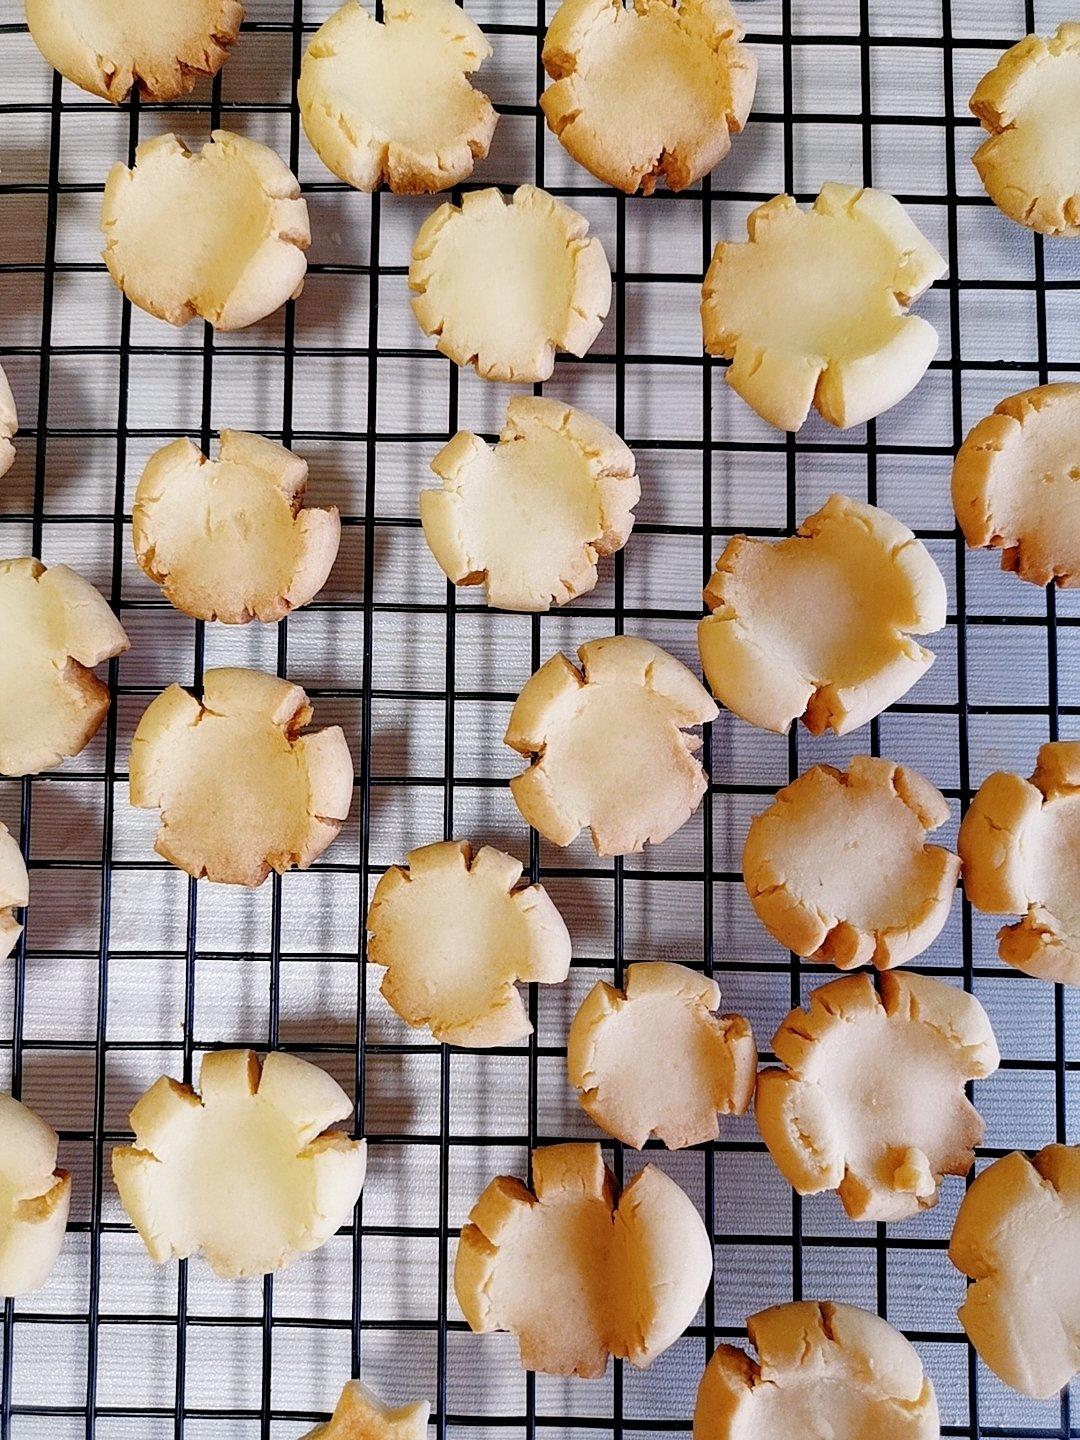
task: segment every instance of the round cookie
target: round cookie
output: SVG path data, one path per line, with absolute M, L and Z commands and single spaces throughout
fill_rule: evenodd
M 418 1401 L 396 1408 L 387 1405 L 366 1386 L 356 1380 L 349 1380 L 343 1389 L 331 1420 L 310 1430 L 301 1440 L 426 1440 L 430 1405 L 425 1401 Z
M 15 403 L 7 379 L 2 367 L 0 367 L 0 477 L 7 473 L 15 460 L 15 448 L 11 441 L 19 428 Z
M 64 1239 L 70 1202 L 71 1176 L 56 1166 L 59 1140 L 54 1130 L 30 1109 L 6 1093 L 0 1092 L 0 1300 L 21 1296 L 42 1286 L 50 1275 Z
M 20 846 L 4 824 L 0 821 L 0 960 L 6 959 L 13 952 L 23 928 L 15 916 L 15 911 L 26 907 L 29 902 L 29 880 L 25 861 Z

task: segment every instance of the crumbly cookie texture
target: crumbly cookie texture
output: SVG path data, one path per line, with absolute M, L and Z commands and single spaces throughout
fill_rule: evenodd
M 15 446 L 11 443 L 19 427 L 14 399 L 8 382 L 2 367 L 0 367 L 0 477 L 7 473 L 15 460 Z
M 553 843 L 567 847 L 587 826 L 598 855 L 628 854 L 665 841 L 692 816 L 708 786 L 696 753 L 702 741 L 686 729 L 713 720 L 719 712 L 706 691 L 686 667 L 657 646 L 638 637 L 616 636 L 587 642 L 578 649 L 580 670 L 558 651 L 526 682 L 511 713 L 504 742 L 533 763 L 509 783 L 513 797 L 525 820 Z
M 994 1162 L 978 1176 L 964 1197 L 955 1222 L 948 1254 L 954 1265 L 973 1281 L 957 1314 L 982 1360 L 1008 1385 L 1031 1398 L 1048 1399 L 1068 1384 L 1080 1370 L 1080 1227 L 1080 1147 L 1054 1143 L 1031 1158 L 1016 1152 Z
M 350 1380 L 344 1387 L 331 1420 L 308 1431 L 302 1440 L 425 1440 L 430 1407 L 427 1401 L 417 1401 L 396 1408 L 387 1405 L 366 1386 L 356 1380 Z
M 814 991 L 805 1009 L 792 1010 L 773 1037 L 773 1050 L 782 1067 L 764 1070 L 757 1079 L 756 1114 L 761 1133 L 778 1168 L 801 1195 L 835 1190 L 852 1220 L 902 1220 L 936 1204 L 942 1176 L 967 1174 L 985 1127 L 964 1092 L 965 1082 L 990 1075 L 999 1065 L 998 1050 L 986 1012 L 972 994 L 923 976 L 894 971 L 881 974 L 879 995 L 866 974 L 839 978 Z
M 752 1102 L 758 1056 L 748 1020 L 736 1014 L 717 1015 L 721 993 L 714 980 L 681 965 L 661 961 L 629 965 L 623 990 L 599 981 L 586 997 L 575 1016 L 568 1037 L 567 1065 L 569 1082 L 578 1090 L 581 1106 L 602 1129 L 639 1150 L 652 1135 L 674 1150 L 718 1139 L 718 1114 L 744 1114 Z
M 600 240 L 589 236 L 586 218 L 538 188 L 523 184 L 508 205 L 496 188 L 466 192 L 460 207 L 445 202 L 423 224 L 415 241 L 408 278 L 416 320 L 426 334 L 436 337 L 438 349 L 460 366 L 471 365 L 485 379 L 522 383 L 545 382 L 553 373 L 556 350 L 584 356 L 598 335 L 611 302 L 611 272 Z
M 1030 975 L 1062 984 L 1080 985 L 1080 741 L 1059 741 L 1042 745 L 1030 782 L 1011 772 L 994 772 L 983 782 L 961 824 L 958 841 L 966 896 L 975 908 L 991 914 L 1017 914 L 1023 918 L 998 932 L 999 955 L 1005 962 Z
M 25 557 L 0 562 L 0 775 L 15 776 L 40 773 L 81 752 L 96 733 L 109 707 L 109 688 L 93 673 L 94 667 L 130 648 L 126 634 L 101 594 L 73 570 L 63 565 L 47 568 L 37 559 Z
M 452 841 L 432 844 L 409 852 L 407 870 L 393 865 L 379 878 L 367 916 L 369 962 L 386 968 L 380 991 L 396 1013 L 412 1027 L 428 1026 L 437 1041 L 475 1047 L 511 1044 L 533 1032 L 516 982 L 560 983 L 568 977 L 572 942 L 562 917 L 541 885 L 521 885 L 522 863 L 487 845 L 474 854 L 468 842 Z
M 154 849 L 170 862 L 198 879 L 250 886 L 260 885 L 269 872 L 308 867 L 336 838 L 352 803 L 353 765 L 341 727 L 302 734 L 313 713 L 303 688 L 254 670 L 225 668 L 206 671 L 201 702 L 175 683 L 159 695 L 145 711 L 134 734 L 130 762 L 130 799 L 134 806 L 162 811 Z
M 1049 236 L 1080 237 L 1080 22 L 1066 21 L 1049 40 L 1031 34 L 1005 52 L 995 67 L 982 78 L 971 97 L 970 108 L 990 134 L 972 158 L 990 198 L 1011 219 Z
M 340 544 L 340 522 L 337 509 L 303 508 L 308 471 L 307 463 L 284 447 L 260 436 L 236 431 L 222 431 L 218 459 L 210 460 L 188 439 L 177 439 L 154 453 L 144 469 L 134 497 L 132 537 L 137 561 L 175 607 L 194 618 L 240 624 L 255 619 L 272 623 L 313 598 L 326 582 Z
M 779 1440 L 779 1436 L 802 1440 L 940 1440 L 940 1419 L 935 1395 L 915 1348 L 885 1320 L 860 1308 L 840 1303 L 808 1301 L 779 1305 L 749 1318 L 746 1325 L 757 1359 L 735 1346 L 719 1346 L 706 1368 L 697 1394 L 692 1440 Z
M 493 1179 L 474 1206 L 459 1242 L 454 1279 L 456 1298 L 473 1332 L 504 1330 L 516 1335 L 522 1368 L 557 1375 L 602 1376 L 612 1355 L 644 1369 L 675 1341 L 692 1321 L 712 1277 L 712 1248 L 695 1205 L 673 1180 L 650 1164 L 620 1193 L 615 1177 L 604 1166 L 598 1144 L 564 1144 L 533 1151 L 533 1191 L 511 1176 Z
M 498 117 L 488 97 L 473 87 L 468 78 L 492 53 L 482 31 L 453 0 L 387 0 L 380 23 L 359 0 L 348 0 L 315 33 L 303 60 L 298 88 L 300 113 L 308 139 L 328 169 L 358 190 L 370 192 L 385 182 L 396 193 L 413 194 L 443 190 L 470 177 L 476 159 L 486 157 Z
M 701 310 L 706 351 L 731 360 L 726 380 L 763 419 L 783 430 L 798 431 L 813 407 L 831 424 L 846 429 L 871 419 L 902 400 L 922 378 L 938 348 L 938 333 L 925 319 L 907 313 L 908 308 L 948 267 L 897 200 L 885 192 L 830 182 L 823 186 L 811 211 L 801 210 L 791 196 L 779 195 L 750 213 L 747 220 L 748 242 L 720 242 L 705 277 Z
M 952 906 L 961 860 L 945 849 L 927 843 L 927 834 L 947 822 L 950 810 L 941 792 L 915 770 L 884 759 L 857 755 L 844 772 L 827 765 L 814 766 L 779 792 L 771 806 L 751 821 L 743 854 L 743 876 L 753 907 L 768 931 L 790 952 L 846 970 L 869 962 L 882 971 L 902 964 L 926 950 L 940 932 Z
M 13 951 L 23 928 L 15 917 L 15 911 L 26 907 L 29 902 L 29 879 L 23 854 L 17 841 L 4 824 L 0 821 L 0 960 L 6 959 Z
M 620 0 L 563 0 L 548 27 L 542 61 L 553 82 L 540 99 L 548 124 L 570 155 L 602 181 L 626 192 L 651 194 L 661 179 L 674 191 L 685 189 L 713 169 L 730 152 L 732 135 L 742 131 L 752 105 L 757 73 L 756 57 L 741 41 L 743 29 L 727 0 L 636 0 L 629 8 Z
M 633 455 L 619 437 L 587 413 L 550 398 L 517 396 L 508 403 L 506 423 L 494 449 L 473 432 L 459 431 L 431 464 L 443 487 L 420 493 L 420 514 L 428 546 L 447 577 L 457 585 L 485 584 L 490 607 L 519 611 L 537 611 L 568 602 L 593 589 L 597 581 L 597 558 L 620 550 L 630 535 L 640 491 Z
M 155 1263 L 202 1254 L 216 1274 L 226 1279 L 263 1275 L 283 1268 L 298 1254 L 318 1249 L 348 1220 L 364 1182 L 367 1144 L 329 1127 L 352 1116 L 352 1103 L 332 1076 L 294 1055 L 274 1051 L 262 1060 L 248 1049 L 209 1052 L 202 1060 L 198 1092 L 164 1075 L 138 1100 L 129 1117 L 136 1144 L 115 1148 L 111 1165 L 121 1201 Z
M 17 1297 L 40 1288 L 50 1275 L 63 1242 L 69 1210 L 71 1179 L 67 1172 L 56 1168 L 59 1141 L 55 1131 L 31 1110 L 8 1094 L 0 1092 L 0 1299 Z
M 1053 383 L 1007 397 L 970 431 L 957 455 L 952 474 L 952 495 L 957 518 L 969 546 L 1001 549 L 1001 569 L 1015 572 L 1020 578 L 1043 587 L 1052 581 L 1066 588 L 1080 584 L 1080 383 Z
M 703 669 L 715 696 L 747 722 L 782 733 L 799 717 L 813 735 L 828 729 L 841 736 L 863 725 L 904 695 L 929 668 L 935 656 L 911 637 L 940 630 L 947 619 L 945 581 L 926 548 L 905 525 L 881 509 L 835 494 L 791 536 L 776 543 L 737 535 L 727 543 L 703 596 L 710 613 L 698 625 L 698 639 Z
M 310 235 L 307 207 L 295 177 L 275 152 L 258 142 L 218 129 L 200 151 L 192 153 L 176 135 L 162 135 L 139 145 L 133 169 L 118 162 L 107 177 L 102 206 L 103 257 L 116 284 L 136 306 L 178 327 L 198 316 L 225 332 L 241 329 L 264 318 L 302 290 Z

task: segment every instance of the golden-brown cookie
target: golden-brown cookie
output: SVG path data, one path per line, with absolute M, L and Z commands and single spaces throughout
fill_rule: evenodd
M 11 441 L 19 428 L 15 403 L 7 379 L 2 367 L 0 367 L 0 477 L 7 473 L 15 459 L 15 448 Z
M 29 902 L 29 880 L 25 861 L 20 846 L 4 824 L 0 821 L 0 960 L 6 959 L 14 949 L 23 927 L 15 918 L 15 911 L 26 907 Z
M 70 1202 L 71 1176 L 57 1167 L 58 1138 L 54 1130 L 30 1109 L 6 1093 L 0 1092 L 0 1299 L 17 1297 L 42 1287 L 52 1270 L 64 1239 Z
M 430 1407 L 427 1401 L 418 1401 L 396 1408 L 387 1405 L 366 1386 L 356 1380 L 350 1380 L 344 1387 L 331 1420 L 308 1431 L 302 1440 L 425 1440 Z

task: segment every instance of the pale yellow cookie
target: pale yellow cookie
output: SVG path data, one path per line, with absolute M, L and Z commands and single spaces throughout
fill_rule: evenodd
M 29 902 L 29 880 L 25 861 L 20 846 L 4 824 L 0 822 L 0 960 L 7 958 L 14 949 L 23 928 L 15 917 L 15 911 L 26 907 Z
M 308 1431 L 302 1440 L 425 1440 L 430 1407 L 427 1401 L 418 1401 L 396 1408 L 388 1406 L 366 1386 L 356 1380 L 350 1380 L 344 1387 L 331 1420 Z
M 50 1275 L 63 1242 L 69 1210 L 71 1179 L 67 1172 L 56 1168 L 59 1138 L 48 1124 L 9 1094 L 0 1092 L 0 1300 L 21 1296 L 42 1286 Z
M 18 422 L 15 404 L 7 379 L 2 367 L 0 367 L 0 477 L 7 473 L 15 459 L 15 450 L 12 440 L 18 429 Z

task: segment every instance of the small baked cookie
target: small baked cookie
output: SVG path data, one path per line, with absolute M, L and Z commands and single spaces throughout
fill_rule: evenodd
M 2 367 L 0 367 L 0 477 L 7 473 L 15 459 L 15 450 L 12 440 L 18 429 L 17 411 L 8 381 Z
M 301 118 L 310 143 L 329 170 L 355 189 L 369 193 L 385 182 L 397 194 L 435 192 L 457 184 L 471 176 L 475 159 L 486 157 L 498 117 L 488 97 L 473 87 L 468 78 L 492 53 L 483 32 L 453 0 L 385 0 L 381 23 L 357 0 L 347 0 L 315 33 L 303 59 L 297 92 Z
M 839 1303 L 806 1301 L 779 1305 L 749 1318 L 746 1326 L 758 1359 L 733 1346 L 721 1345 L 709 1361 L 699 1387 L 693 1425 L 693 1440 L 894 1440 L 940 1440 L 940 1419 L 935 1395 L 915 1348 L 885 1320 L 861 1308 Z
M 814 766 L 778 793 L 770 808 L 752 819 L 743 852 L 743 878 L 754 909 L 767 931 L 790 952 L 846 970 L 870 962 L 881 971 L 903 964 L 924 951 L 940 933 L 950 910 L 960 870 L 959 857 L 927 842 L 927 834 L 947 821 L 950 809 L 941 792 L 916 771 L 884 759 L 856 756 L 845 772 L 828 765 Z
M 522 863 L 487 845 L 474 854 L 468 842 L 448 841 L 428 845 L 408 853 L 408 869 L 391 866 L 378 881 L 367 916 L 369 962 L 386 967 L 380 992 L 398 1015 L 413 1027 L 427 1026 L 439 1042 L 475 1047 L 513 1044 L 533 1031 L 515 982 L 560 983 L 568 976 L 572 950 L 568 929 L 542 886 L 521 884 Z
M 978 1176 L 966 1194 L 958 1212 L 948 1253 L 954 1265 L 974 1282 L 957 1314 L 980 1357 L 1008 1386 L 1032 1398 L 1048 1399 L 1069 1384 L 1080 1367 L 1080 1147 L 1053 1143 L 1030 1159 L 1017 1151 L 996 1161 Z
M 1053 581 L 1064 588 L 1080 585 L 1080 405 L 1080 382 L 1044 385 L 1006 398 L 970 431 L 957 455 L 952 474 L 952 496 L 957 518 L 969 546 L 1002 549 L 1001 567 L 1040 587 Z
M 0 1299 L 17 1297 L 42 1287 L 51 1272 L 63 1242 L 69 1211 L 71 1176 L 56 1167 L 59 1140 L 54 1130 L 31 1110 L 10 1095 L 0 1092 Z
M 580 670 L 558 651 L 525 684 L 511 712 L 504 742 L 532 763 L 509 783 L 513 797 L 524 819 L 555 845 L 568 846 L 586 826 L 599 856 L 628 854 L 665 841 L 692 816 L 708 786 L 705 774 L 695 755 L 702 741 L 686 729 L 716 719 L 717 708 L 696 678 L 680 662 L 646 639 L 621 635 L 587 642 L 578 648 Z
M 218 458 L 211 461 L 188 439 L 177 439 L 154 453 L 144 469 L 134 496 L 132 536 L 135 554 L 142 569 L 176 608 L 195 618 L 240 625 L 254 619 L 271 623 L 310 601 L 326 582 L 341 543 L 338 509 L 303 508 L 308 471 L 307 463 L 283 446 L 257 435 L 222 430 Z
M 352 1103 L 336 1081 L 319 1067 L 287 1053 L 273 1052 L 262 1060 L 249 1049 L 208 1052 L 201 1062 L 199 1092 L 162 1075 L 138 1101 L 129 1116 L 136 1144 L 115 1148 L 112 1159 L 113 1174 L 123 1206 L 155 1263 L 202 1254 L 218 1276 L 228 1279 L 267 1274 L 285 1267 L 299 1254 L 320 1248 L 349 1218 L 364 1183 L 367 1143 L 328 1127 L 353 1115 Z
M 902 1220 L 936 1204 L 942 1176 L 967 1174 L 985 1126 L 964 1092 L 965 1082 L 992 1074 L 1000 1060 L 988 1016 L 973 995 L 928 977 L 893 971 L 881 974 L 879 996 L 866 973 L 834 980 L 814 991 L 805 1009 L 792 1010 L 773 1038 L 773 1050 L 783 1069 L 768 1069 L 758 1074 L 756 1113 L 760 1131 L 778 1168 L 801 1195 L 835 1190 L 852 1220 Z
M 542 611 L 592 590 L 597 582 L 597 557 L 614 553 L 626 543 L 634 523 L 633 507 L 641 496 L 633 455 L 620 438 L 587 413 L 547 397 L 517 396 L 508 403 L 506 424 L 494 449 L 473 432 L 459 431 L 430 464 L 444 486 L 420 493 L 420 515 L 429 548 L 445 574 L 456 585 L 486 584 L 488 606 L 515 611 Z
M 428 1402 L 418 1401 L 396 1408 L 388 1406 L 367 1387 L 357 1380 L 350 1380 L 343 1390 L 331 1420 L 308 1431 L 302 1440 L 425 1440 L 430 1409 Z
M 616 1178 L 604 1167 L 599 1144 L 563 1144 L 533 1151 L 533 1192 L 515 1178 L 503 1176 L 493 1179 L 473 1207 L 459 1242 L 454 1277 L 456 1298 L 473 1332 L 510 1331 L 517 1339 L 523 1369 L 595 1379 L 605 1374 L 610 1354 L 645 1369 L 682 1334 L 697 1312 L 712 1276 L 712 1248 L 704 1224 L 689 1197 L 665 1173 L 650 1165 L 637 1174 L 620 1196 Z
M 15 911 L 26 907 L 29 902 L 29 880 L 25 862 L 20 846 L 4 824 L 0 821 L 0 960 L 6 959 L 14 949 L 23 928 L 15 917 Z
M 47 568 L 36 559 L 25 557 L 0 562 L 0 774 L 8 776 L 35 774 L 59 765 L 64 758 L 78 755 L 97 732 L 109 708 L 109 689 L 93 672 L 93 667 L 129 649 L 129 639 L 105 600 L 87 581 L 65 565 Z
M 225 332 L 252 325 L 301 293 L 310 238 L 307 207 L 296 179 L 276 153 L 261 143 L 218 129 L 199 152 L 191 152 L 178 137 L 169 133 L 139 144 L 133 169 L 118 162 L 111 170 L 104 189 L 101 224 L 106 240 L 103 257 L 116 284 L 136 306 L 179 327 L 198 316 Z
M 970 108 L 990 136 L 971 157 L 984 185 L 996 205 L 1012 219 L 1046 235 L 1080 237 L 1080 22 L 1067 20 L 1049 41 L 1031 34 L 1005 52 L 995 67 L 982 78 L 971 97 Z
M 640 1150 L 652 1135 L 672 1150 L 718 1139 L 718 1114 L 745 1114 L 753 1098 L 758 1055 L 748 1020 L 737 1014 L 716 1015 L 721 993 L 715 981 L 684 966 L 665 962 L 630 964 L 622 990 L 600 981 L 592 988 L 575 1015 L 568 1035 L 567 1066 L 569 1082 L 578 1090 L 581 1106 L 604 1131 Z
M 466 192 L 460 208 L 445 202 L 423 224 L 414 243 L 408 279 L 414 312 L 422 331 L 437 338 L 437 348 L 460 366 L 472 365 L 482 378 L 520 383 L 545 382 L 553 373 L 556 349 L 584 356 L 598 335 L 611 303 L 611 272 L 600 240 L 588 236 L 588 223 L 582 215 L 530 184 L 517 188 L 509 205 L 495 188 Z
M 901 401 L 921 379 L 939 347 L 935 327 L 906 310 L 948 267 L 895 198 L 885 192 L 830 182 L 823 186 L 810 212 L 800 209 L 791 195 L 779 195 L 750 213 L 747 220 L 748 242 L 720 242 L 706 274 L 701 311 L 706 351 L 731 360 L 726 380 L 763 419 L 783 430 L 798 431 L 813 405 L 827 422 L 844 429 L 866 422 Z
M 337 836 L 352 804 L 353 766 L 343 731 L 337 726 L 302 735 L 314 712 L 302 687 L 254 670 L 226 668 L 205 671 L 202 702 L 174 683 L 150 704 L 135 729 L 130 760 L 130 799 L 135 807 L 161 810 L 161 822 L 155 842 L 156 852 L 190 875 L 222 883 L 258 886 L 270 872 L 309 867 Z
M 731 135 L 742 131 L 752 104 L 757 74 L 756 57 L 740 42 L 744 31 L 727 0 L 636 0 L 629 8 L 620 0 L 563 0 L 549 25 L 542 54 L 545 69 L 555 83 L 544 92 L 540 102 L 549 126 L 571 156 L 600 180 L 626 192 L 651 194 L 662 178 L 674 192 L 685 189 L 713 169 L 731 150 Z

